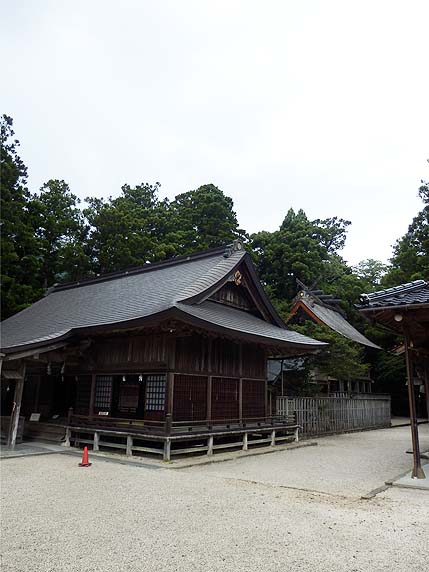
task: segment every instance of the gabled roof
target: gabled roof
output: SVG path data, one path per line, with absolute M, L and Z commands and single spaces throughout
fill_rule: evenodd
M 377 349 L 381 349 L 368 339 L 348 322 L 341 313 L 324 303 L 315 295 L 305 290 L 301 290 L 298 295 L 295 303 L 291 311 L 291 318 L 301 308 L 310 317 L 318 323 L 322 323 L 338 333 L 351 340 L 362 345 Z
M 242 244 L 237 241 L 225 251 L 224 247 L 192 255 L 177 258 L 72 284 L 57 286 L 50 290 L 48 295 L 28 308 L 6 320 L 2 324 L 2 351 L 9 353 L 29 347 L 36 347 L 68 338 L 75 333 L 88 334 L 100 329 L 125 328 L 170 318 L 175 318 L 189 321 L 227 333 L 233 333 L 275 345 L 288 344 L 307 351 L 319 348 L 326 344 L 288 330 L 270 303 L 259 281 L 253 279 L 259 307 L 263 309 L 265 320 L 243 311 L 225 307 L 218 303 L 205 301 L 208 296 L 225 283 L 239 266 L 247 268 L 251 277 L 256 276 L 250 257 L 244 250 Z
M 429 283 L 422 280 L 415 281 L 375 292 L 361 295 L 359 309 L 367 309 L 391 306 L 400 306 L 418 304 L 429 304 Z

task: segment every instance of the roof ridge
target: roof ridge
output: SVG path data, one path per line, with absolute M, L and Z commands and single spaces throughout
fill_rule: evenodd
M 428 284 L 424 279 L 419 279 L 414 281 L 381 290 L 371 293 L 365 293 L 361 294 L 361 298 L 371 300 L 378 299 L 398 293 L 403 293 L 412 291 Z
M 132 267 L 117 271 L 103 274 L 90 278 L 86 278 L 78 281 L 61 284 L 55 284 L 46 291 L 45 295 L 60 291 L 84 286 L 116 279 L 132 275 L 135 275 L 171 266 L 182 263 L 210 257 L 218 254 L 229 255 L 229 251 L 230 245 L 225 245 L 218 247 L 198 252 L 191 254 L 187 254 L 174 257 L 140 266 Z
M 175 302 L 185 302 L 186 300 L 193 299 L 205 292 L 215 284 L 222 282 L 228 278 L 233 270 L 242 260 L 246 255 L 246 250 L 234 250 L 229 254 L 224 256 L 204 274 L 198 278 L 192 285 L 188 285 L 185 289 L 177 293 Z M 229 259 L 229 263 L 225 261 Z
M 299 301 L 299 300 L 304 301 L 307 299 L 307 301 L 311 301 L 314 304 L 320 305 L 322 307 L 332 311 L 338 314 L 347 320 L 346 312 L 342 308 L 337 305 L 329 304 L 328 301 L 322 300 L 319 296 L 315 294 L 311 291 L 302 289 L 297 294 L 294 299 L 295 303 Z M 328 295 L 333 297 L 335 299 L 334 295 Z M 305 293 L 303 297 L 301 293 Z

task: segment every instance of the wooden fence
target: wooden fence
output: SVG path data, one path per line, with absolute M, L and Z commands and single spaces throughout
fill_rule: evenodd
M 390 395 L 379 395 L 371 394 L 370 396 L 360 395 L 349 397 L 289 397 L 285 396 L 277 398 L 277 415 L 295 415 L 296 421 L 302 428 L 302 435 L 314 436 L 375 428 L 389 427 L 391 422 L 391 400 Z

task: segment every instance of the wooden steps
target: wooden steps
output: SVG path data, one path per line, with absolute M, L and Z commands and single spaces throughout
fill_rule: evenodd
M 64 441 L 65 433 L 65 425 L 50 423 L 45 423 L 26 421 L 24 428 L 24 439 L 27 440 L 47 442 L 59 444 Z

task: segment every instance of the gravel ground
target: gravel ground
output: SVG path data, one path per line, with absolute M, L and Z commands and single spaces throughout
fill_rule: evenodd
M 242 571 L 375 572 L 422 572 L 428 569 L 429 493 L 416 490 L 390 489 L 369 501 L 357 499 L 354 486 L 330 494 L 314 493 L 287 488 L 266 482 L 255 482 L 252 463 L 257 462 L 268 473 L 274 473 L 286 465 L 300 470 L 302 461 L 298 455 L 320 453 L 324 445 L 240 460 L 240 478 L 221 473 L 236 462 L 178 470 L 120 464 L 94 458 L 92 468 L 79 468 L 76 456 L 64 454 L 7 459 L 1 462 L 2 490 L 2 572 L 125 571 L 205 571 Z M 362 458 L 366 449 L 354 452 Z M 243 463 L 250 463 L 248 476 Z M 373 433 L 364 433 L 365 438 L 372 438 Z
M 412 456 L 403 453 L 411 447 L 411 438 L 410 427 L 397 427 L 391 429 L 345 434 L 317 439 L 317 447 L 305 448 L 273 454 L 263 457 L 250 457 L 227 462 L 196 467 L 191 470 L 200 474 L 210 474 L 226 478 L 242 479 L 280 486 L 292 487 L 314 491 L 353 497 L 359 497 L 383 484 L 387 481 L 412 468 Z M 419 425 L 421 449 L 426 451 L 429 447 L 429 424 Z

